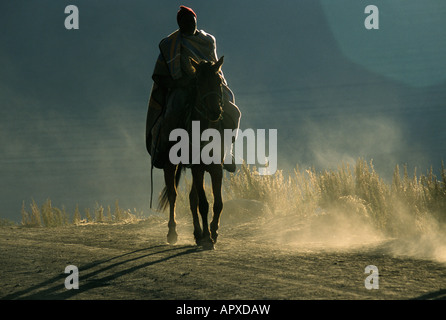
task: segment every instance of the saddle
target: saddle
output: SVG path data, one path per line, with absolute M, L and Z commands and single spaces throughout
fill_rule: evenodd
M 158 93 L 158 88 L 153 88 L 152 92 L 147 119 L 146 130 L 146 147 L 148 152 L 152 157 L 152 163 L 155 168 L 162 169 L 168 160 L 168 152 L 162 152 L 159 150 L 169 150 L 174 143 L 170 142 L 169 141 L 168 137 L 161 137 L 161 128 L 164 119 L 165 105 L 162 107 L 155 99 Z M 221 132 L 223 138 L 223 129 L 229 129 L 234 130 L 239 128 L 241 113 L 238 107 L 231 101 L 227 98 L 233 97 L 231 90 L 224 85 L 224 91 L 231 93 L 229 94 L 223 94 L 223 117 L 219 131 Z M 185 129 L 191 137 L 192 113 L 195 95 L 191 90 L 187 102 L 186 113 L 178 115 L 181 120 L 176 127 Z M 159 144 L 165 141 L 171 145 L 165 146 Z M 162 97 L 165 102 L 166 98 Z M 227 171 L 233 171 L 231 169 Z

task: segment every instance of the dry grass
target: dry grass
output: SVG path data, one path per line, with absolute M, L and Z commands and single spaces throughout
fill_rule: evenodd
M 417 175 L 416 170 L 410 178 L 405 166 L 402 177 L 399 166 L 395 167 L 392 183 L 386 183 L 375 170 L 372 162 L 368 163 L 360 158 L 352 169 L 349 165 L 342 165 L 336 170 L 326 170 L 322 172 L 317 172 L 313 169 L 302 171 L 297 168 L 286 179 L 282 171 L 277 171 L 273 176 L 260 176 L 256 169 L 245 165 L 238 171 L 225 181 L 225 194 L 227 199 L 234 199 L 239 198 L 263 201 L 269 206 L 272 212 L 278 214 L 283 213 L 307 216 L 319 211 L 330 212 L 345 212 L 352 214 L 364 215 L 370 218 L 374 227 L 392 236 L 398 236 L 410 229 L 419 232 L 425 231 L 426 221 L 434 221 L 441 225 L 446 224 L 446 172 L 443 164 L 441 170 L 441 181 L 434 175 L 432 168 L 425 174 Z
M 135 222 L 143 218 L 143 213 L 134 209 L 133 212 L 129 209 L 125 210 L 120 207 L 118 201 L 115 202 L 113 213 L 111 207 L 107 206 L 106 212 L 103 206 L 97 203 L 93 209 L 87 208 L 84 209 L 84 213 L 83 217 L 78 206 L 76 206 L 70 223 L 69 212 L 68 214 L 63 206 L 62 209 L 52 206 L 50 199 L 47 199 L 40 208 L 33 198 L 28 212 L 23 201 L 21 213 L 22 217 L 21 225 L 25 227 L 55 227 L 68 225 L 70 224 L 79 225 L 91 223 L 130 223 Z
M 403 171 L 396 165 L 391 183 L 386 183 L 375 170 L 372 163 L 359 158 L 353 168 L 347 165 L 341 165 L 337 169 L 318 172 L 314 169 L 300 170 L 297 166 L 292 173 L 286 176 L 279 169 L 274 175 L 266 176 L 259 175 L 256 168 L 243 164 L 238 171 L 224 180 L 224 200 L 239 199 L 248 199 L 261 201 L 267 205 L 274 215 L 293 215 L 299 217 L 307 217 L 319 212 L 345 212 L 349 214 L 367 216 L 375 228 L 391 236 L 397 236 L 406 233 L 408 229 L 420 233 L 428 231 L 427 225 L 433 221 L 443 227 L 446 222 L 446 170 L 442 164 L 440 180 L 434 175 L 432 168 L 425 174 L 409 176 L 406 166 Z M 121 209 L 117 200 L 113 208 L 109 206 L 105 207 L 97 203 L 93 209 L 86 208 L 83 213 L 76 207 L 70 220 L 70 214 L 63 208 L 54 207 L 48 198 L 40 207 L 33 199 L 27 210 L 24 202 L 21 209 L 22 220 L 21 225 L 28 227 L 53 227 L 71 224 L 132 222 L 143 218 L 143 212 Z M 177 213 L 189 215 L 189 191 L 191 182 L 186 179 L 180 188 L 177 200 Z M 211 191 L 207 188 L 208 200 L 212 202 Z

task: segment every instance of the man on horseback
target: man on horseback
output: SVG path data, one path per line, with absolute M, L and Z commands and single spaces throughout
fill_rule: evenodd
M 213 36 L 201 30 L 197 30 L 197 16 L 191 8 L 180 6 L 177 16 L 178 29 L 160 42 L 159 46 L 160 52 L 152 78 L 154 82 L 149 102 L 146 127 L 146 147 L 152 158 L 152 166 L 162 169 L 168 160 L 169 133 L 174 129 L 183 126 L 186 115 L 192 104 L 195 77 L 194 70 L 190 62 L 190 58 L 198 62 L 205 60 L 217 63 L 216 42 Z M 224 129 L 238 129 L 241 114 L 234 102 L 234 95 L 227 85 L 222 72 L 220 72 L 223 84 L 223 109 L 224 115 L 222 120 Z M 235 172 L 235 160 L 223 162 L 223 167 L 230 172 Z

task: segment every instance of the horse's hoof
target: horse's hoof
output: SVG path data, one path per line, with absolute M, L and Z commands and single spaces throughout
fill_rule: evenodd
M 203 239 L 202 238 L 201 232 L 199 233 L 194 233 L 194 237 L 196 245 L 199 246 L 200 246 Z
M 214 242 L 210 239 L 206 239 L 208 240 L 201 239 L 203 240 L 199 242 L 199 247 L 200 245 L 203 250 L 214 250 Z
M 214 250 L 214 243 L 212 242 L 204 242 L 206 243 L 202 243 L 202 246 L 203 250 Z
M 212 233 L 212 239 L 214 244 L 218 243 L 217 242 L 218 233 L 214 232 L 216 233 Z
M 167 242 L 172 245 L 176 243 L 178 238 L 177 233 L 175 232 L 169 232 L 167 236 Z

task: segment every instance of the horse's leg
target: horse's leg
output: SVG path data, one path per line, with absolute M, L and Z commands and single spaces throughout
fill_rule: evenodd
M 194 229 L 194 237 L 197 245 L 199 245 L 202 237 L 202 231 L 199 220 L 198 213 L 198 194 L 194 184 L 193 182 L 192 187 L 189 196 L 190 204 L 190 208 L 192 213 Z
M 222 193 L 221 191 L 222 187 L 222 180 L 223 176 L 222 167 L 223 166 L 215 164 L 217 165 L 213 165 L 210 171 L 212 184 L 212 189 L 214 198 L 213 213 L 213 217 L 212 221 L 210 225 L 211 236 L 214 243 L 218 242 L 217 241 L 218 234 L 217 232 L 219 225 L 220 216 L 223 208 Z
M 169 230 L 167 236 L 167 242 L 170 244 L 175 244 L 177 241 L 177 237 L 175 215 L 175 204 L 176 200 L 177 192 L 175 185 L 175 175 L 177 167 L 176 165 L 166 164 L 164 168 L 164 177 L 167 190 L 168 199 L 169 203 L 169 219 L 168 226 Z
M 208 221 L 208 216 L 209 206 L 208 202 L 206 198 L 204 187 L 204 170 L 202 166 L 199 165 L 192 167 L 193 183 L 197 192 L 198 198 L 198 205 L 201 217 L 202 217 L 202 230 L 203 228 L 202 237 L 200 243 L 204 249 L 213 249 L 213 242 L 210 236 Z

